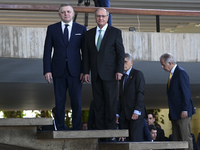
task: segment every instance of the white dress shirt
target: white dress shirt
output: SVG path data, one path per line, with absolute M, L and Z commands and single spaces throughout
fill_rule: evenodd
M 101 29 L 97 26 L 96 31 L 95 40 L 95 44 L 97 47 L 97 42 L 99 35 L 99 30 L 101 30 L 102 40 L 103 39 L 105 32 L 108 26 L 108 24 L 107 24 Z
M 72 28 L 73 22 L 72 21 L 69 23 L 64 23 L 62 20 L 61 22 L 61 26 L 63 34 L 64 34 L 65 26 L 66 24 L 70 25 L 68 27 L 68 42 L 70 40 Z

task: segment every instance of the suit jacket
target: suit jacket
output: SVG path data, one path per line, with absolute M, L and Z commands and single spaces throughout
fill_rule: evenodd
M 144 119 L 145 116 L 146 118 L 146 112 L 144 102 L 144 96 L 145 84 L 145 80 L 142 72 L 138 70 L 132 68 L 132 69 L 128 77 L 127 82 L 125 89 L 124 91 L 123 88 L 123 84 L 124 76 L 123 76 L 121 81 L 120 79 L 119 92 L 119 96 L 118 113 L 122 119 L 132 120 L 131 119 L 132 115 L 135 109 L 141 112 L 141 114 L 138 119 Z
M 84 73 L 88 75 L 91 68 L 91 77 L 93 81 L 96 80 L 98 75 L 99 75 L 102 80 L 108 80 L 106 81 L 116 80 L 115 74 L 118 72 L 123 73 L 124 63 L 124 48 L 122 40 L 121 32 L 122 31 L 118 29 L 111 26 L 108 26 L 106 30 L 98 53 L 95 43 L 96 27 L 91 29 L 86 33 L 85 40 L 85 45 L 83 57 L 84 65 Z
M 63 33 L 62 34 L 61 22 L 59 22 L 48 26 L 44 48 L 43 62 L 43 66 L 44 74 L 48 72 L 52 72 L 53 77 L 59 77 L 63 76 L 65 72 L 66 64 L 68 64 L 68 67 L 71 75 L 75 77 L 79 77 L 81 72 L 82 72 L 82 62 L 81 58 L 80 49 L 83 53 L 84 35 L 86 31 L 86 27 L 81 25 L 74 22 L 73 22 L 70 40 L 68 44 L 65 43 Z M 52 58 L 51 59 L 52 52 L 52 48 L 54 49 Z M 69 63 L 66 63 L 66 59 L 67 61 Z
M 144 119 L 143 130 L 144 136 L 143 141 L 152 141 L 151 134 L 147 123 L 146 119 Z
M 179 120 L 181 119 L 180 114 L 181 116 L 181 111 L 187 111 L 188 113 L 188 117 L 191 117 L 195 112 L 193 104 L 193 100 L 192 100 L 190 88 L 189 77 L 184 69 L 180 67 L 179 68 L 178 64 L 171 79 L 169 88 L 167 87 L 168 100 L 169 110 L 169 118 L 172 120 Z
M 164 130 L 159 127 L 157 127 L 156 126 L 157 132 L 156 140 L 154 141 L 165 141 L 165 135 Z

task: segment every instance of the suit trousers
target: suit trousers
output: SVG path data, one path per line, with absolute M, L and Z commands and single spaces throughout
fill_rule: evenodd
M 193 150 L 193 143 L 191 133 L 191 127 L 190 125 L 191 121 L 191 117 L 187 118 L 178 120 L 172 120 L 172 127 L 173 141 L 188 141 L 189 143 L 189 148 L 186 150 Z
M 124 126 L 124 128 L 129 130 L 129 139 L 128 137 L 127 141 L 131 141 L 138 142 L 144 141 L 144 129 L 143 131 L 144 123 L 144 119 L 130 120 L 125 119 Z
M 54 86 L 55 99 L 56 107 L 56 112 L 55 116 L 56 126 L 58 130 L 64 130 L 65 128 L 65 107 L 67 95 L 67 90 L 68 90 L 71 103 L 72 113 L 72 125 L 73 125 L 72 129 L 75 130 L 79 130 L 81 127 L 82 114 L 81 99 L 81 93 L 82 85 L 79 77 L 72 77 L 68 69 L 68 67 L 66 67 L 65 75 L 62 77 L 55 77 L 53 78 Z
M 95 122 L 95 127 L 100 130 L 103 129 L 116 129 L 116 119 L 117 103 L 118 83 L 116 80 L 112 81 L 104 81 L 99 77 L 96 79 L 98 80 L 92 81 L 93 100 L 94 104 Z

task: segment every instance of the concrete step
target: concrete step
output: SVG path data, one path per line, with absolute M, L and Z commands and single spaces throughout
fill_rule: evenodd
M 99 143 L 99 150 L 139 150 L 160 149 L 181 149 L 188 148 L 188 142 L 186 141 L 165 141 L 161 142 L 107 142 Z
M 1 119 L 0 120 L 0 127 L 7 127 L 16 126 L 14 127 L 19 126 L 39 126 L 48 125 L 52 125 L 52 118 L 3 118 Z
M 128 137 L 128 130 L 78 130 L 76 131 L 69 130 L 65 131 L 38 131 L 37 134 L 37 138 L 40 139 L 89 139 L 94 138 L 92 139 L 104 138 L 121 137 Z
M 35 150 L 35 149 L 24 147 L 17 146 L 6 144 L 0 143 L 0 150 Z
M 34 149 L 41 150 L 59 150 L 63 149 L 72 150 L 76 149 L 87 150 L 124 150 L 159 149 L 173 149 L 188 148 L 188 143 L 186 142 L 128 142 L 116 142 L 108 143 L 110 142 L 99 143 L 98 138 L 124 137 L 128 137 L 128 130 L 84 130 L 74 131 L 70 130 L 66 131 L 37 131 L 37 126 L 44 125 L 52 125 L 52 118 L 8 118 L 6 119 L 0 119 L 0 143 L 0 147 L 8 147 L 3 150 L 11 149 L 12 150 L 23 150 L 24 148 L 28 150 Z

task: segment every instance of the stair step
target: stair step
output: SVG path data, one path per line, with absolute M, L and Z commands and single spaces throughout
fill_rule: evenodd
M 136 150 L 155 149 L 183 149 L 188 148 L 188 142 L 186 141 L 164 141 L 162 142 L 109 142 L 99 143 L 99 150 L 131 150 Z
M 37 134 L 37 138 L 40 139 L 68 139 L 87 138 L 104 138 L 121 137 L 128 137 L 128 130 L 78 130 L 76 131 L 68 130 L 66 131 L 38 131 Z
M 0 143 L 0 150 L 35 150 L 35 149 L 24 147 L 23 147 L 12 145 Z
M 18 126 L 39 126 L 48 125 L 52 125 L 52 118 L 4 118 L 0 119 L 0 127 Z

